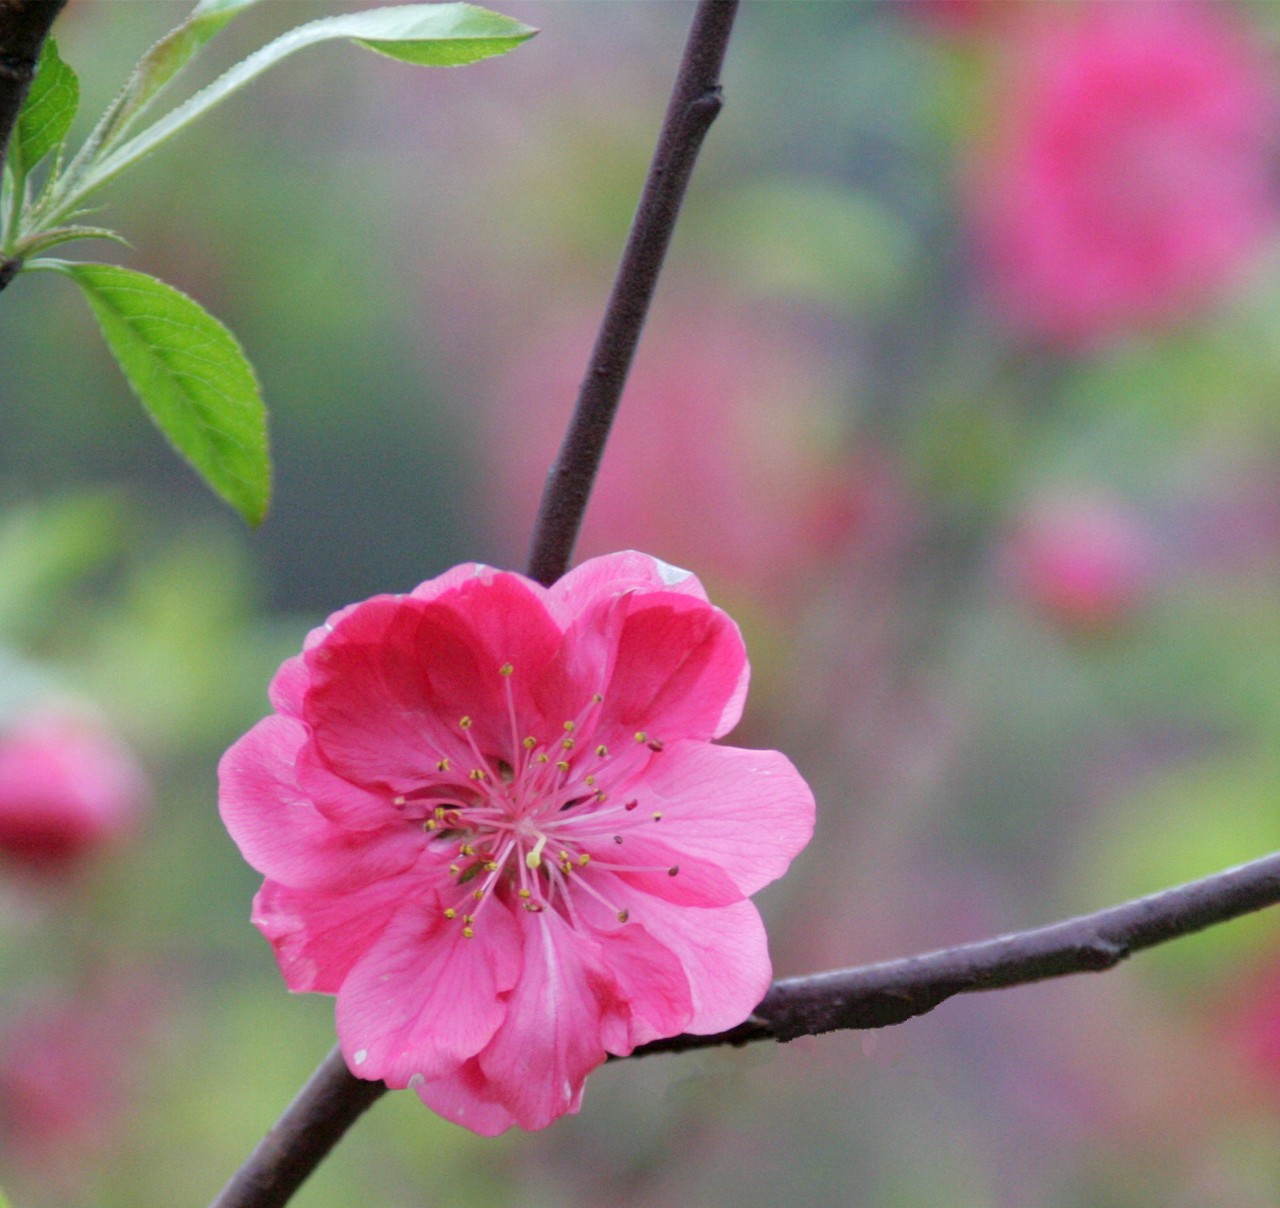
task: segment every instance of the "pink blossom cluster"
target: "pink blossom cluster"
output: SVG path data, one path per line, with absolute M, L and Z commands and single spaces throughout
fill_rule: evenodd
M 0 732 L 0 857 L 38 874 L 66 872 L 131 829 L 150 794 L 146 777 L 129 749 L 102 725 L 77 712 L 51 707 L 37 711 Z
M 738 628 L 708 600 L 696 577 L 644 555 L 626 552 L 586 561 L 548 590 L 517 574 L 467 563 L 402 595 L 375 597 L 334 614 L 279 671 L 270 689 L 274 711 L 231 747 L 220 764 L 222 816 L 247 860 L 267 876 L 252 912 L 292 989 L 335 993 L 340 1046 L 354 1074 L 414 1090 L 435 1111 L 482 1134 L 542 1126 L 579 1107 L 586 1075 L 612 1054 L 682 1031 L 712 1033 L 740 1023 L 763 996 L 771 975 L 765 932 L 749 895 L 782 874 L 813 831 L 813 795 L 784 755 L 713 744 L 740 719 L 749 666 Z
M 994 128 L 989 143 L 971 166 L 973 207 L 980 250 L 1002 310 L 1012 325 L 1034 335 L 1079 347 L 1120 332 L 1172 322 L 1220 295 L 1275 224 L 1274 152 L 1277 121 L 1275 70 L 1252 46 L 1228 6 L 1169 0 L 1111 0 L 1084 4 L 1027 6 L 1025 18 L 1008 31 L 1004 88 L 993 100 Z

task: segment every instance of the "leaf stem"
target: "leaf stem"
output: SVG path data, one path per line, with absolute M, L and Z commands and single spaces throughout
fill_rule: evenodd
M 675 224 L 703 138 L 722 107 L 719 76 L 737 8 L 737 0 L 700 0 L 654 155 L 566 436 L 547 478 L 532 537 L 527 574 L 548 586 L 566 571 L 592 487 Z

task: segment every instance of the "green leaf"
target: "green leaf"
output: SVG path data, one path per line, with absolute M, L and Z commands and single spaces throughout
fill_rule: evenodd
M 91 137 L 95 146 L 108 146 L 122 135 L 128 126 L 195 55 L 238 14 L 258 0 L 201 0 L 184 21 L 157 42 L 143 57 Z
M 20 172 L 27 174 L 51 151 L 63 142 L 74 118 L 79 103 L 79 83 L 75 71 L 60 58 L 54 39 L 48 38 L 44 45 L 38 67 L 19 118 L 14 144 Z
M 416 64 L 450 66 L 461 65 L 508 52 L 538 31 L 520 22 L 466 3 L 416 4 L 354 12 L 317 20 L 293 29 L 237 64 L 214 82 L 89 168 L 68 197 L 60 198 L 59 213 L 77 203 L 80 198 L 144 156 L 286 56 L 311 45 L 334 39 L 349 39 L 385 55 Z
M 259 524 L 266 513 L 271 489 L 265 410 L 254 373 L 233 334 L 191 299 L 170 286 L 145 274 L 115 266 L 45 260 L 29 265 L 64 272 L 80 285 L 98 321 L 104 337 L 127 380 L 165 436 L 219 494 L 251 524 Z

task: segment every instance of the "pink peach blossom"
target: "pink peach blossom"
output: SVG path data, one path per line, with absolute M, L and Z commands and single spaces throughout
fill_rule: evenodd
M 696 577 L 638 553 L 589 559 L 548 590 L 517 574 L 467 563 L 403 595 L 375 597 L 334 614 L 279 671 L 270 690 L 275 710 L 230 748 L 220 765 L 222 818 L 248 861 L 266 875 L 252 917 L 272 944 L 290 989 L 337 993 L 337 1030 L 349 1067 L 359 1076 L 410 1088 L 442 1115 L 482 1134 L 541 1127 L 579 1107 L 585 1076 L 611 1054 L 681 1031 L 715 1032 L 741 1021 L 760 1000 L 771 976 L 765 933 L 749 895 L 781 875 L 812 833 L 814 799 L 794 768 L 782 754 L 712 745 L 739 720 L 749 668 L 737 626 L 710 603 Z
M 128 748 L 100 724 L 76 713 L 50 708 L 32 714 L 0 733 L 0 855 L 34 872 L 49 873 L 66 871 L 117 839 L 132 826 L 150 794 L 147 779 Z
M 1040 501 L 1025 513 L 1004 552 L 1006 571 L 1020 594 L 1051 620 L 1067 629 L 1097 631 L 1112 627 L 1130 618 L 1151 587 L 1155 566 L 1154 540 L 1134 511 L 1116 501 L 1096 496 L 1065 497 Z
M 1071 345 L 1088 344 L 1108 335 L 1172 321 L 1219 295 L 1274 224 L 1273 156 L 1277 111 L 1272 67 L 1257 54 L 1229 8 L 1169 0 L 1153 3 L 1117 2 L 1031 8 L 1019 36 L 1009 38 L 1006 88 L 996 98 L 996 125 L 991 142 L 971 168 L 978 243 L 1002 309 L 1012 326 Z

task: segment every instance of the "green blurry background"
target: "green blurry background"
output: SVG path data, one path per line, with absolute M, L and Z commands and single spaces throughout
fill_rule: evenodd
M 817 787 L 821 817 L 816 841 L 763 900 L 779 975 L 880 959 L 1055 920 L 1219 869 L 1280 846 L 1280 481 L 1280 282 L 1272 243 L 1217 303 L 1167 330 L 1064 353 L 1014 339 L 985 301 L 963 220 L 965 160 L 981 137 L 991 46 L 906 4 L 748 3 L 724 71 L 728 103 L 704 150 L 581 552 L 635 546 L 695 568 L 746 628 L 756 674 L 741 744 L 784 748 Z M 222 749 L 265 712 L 268 677 L 324 613 L 372 593 L 403 590 L 465 558 L 521 565 L 538 485 L 563 427 L 656 132 L 692 9 L 687 4 L 513 2 L 496 6 L 544 31 L 508 57 L 457 70 L 415 69 L 338 45 L 293 58 L 110 189 L 104 215 L 135 244 L 123 261 L 190 292 L 237 333 L 259 372 L 271 415 L 277 499 L 260 531 L 246 531 L 169 451 L 130 396 L 78 295 L 51 274 L 24 275 L 0 299 L 0 620 L 13 693 L 36 679 L 91 698 L 141 756 L 156 790 L 140 834 L 69 887 L 0 879 L 0 1030 L 55 1002 L 82 1012 L 96 1058 L 69 1062 L 59 1094 L 92 1101 L 65 1133 L 9 1117 L 0 1177 L 16 1208 L 207 1203 L 333 1043 L 331 1001 L 288 995 L 247 913 L 257 881 L 217 822 L 215 766 Z M 1261 1206 L 1280 1202 L 1280 954 L 1276 921 L 1264 915 L 1161 950 L 1112 973 L 962 1000 L 890 1032 L 617 1064 L 592 1076 L 583 1113 L 540 1134 L 481 1140 L 438 1120 L 407 1093 L 387 1096 L 295 1200 L 306 1205 L 945 1205 L 954 1208 Z M 96 116 L 142 51 L 186 11 L 168 0 L 74 0 L 55 30 Z M 1123 587 L 1086 606 L 1056 594 L 1026 544 L 1057 514 L 1087 516 L 1062 542 L 1120 541 Z M 229 26 L 194 72 L 200 79 L 330 5 L 270 0 Z M 1265 6 L 1233 10 L 1266 55 L 1278 22 Z

